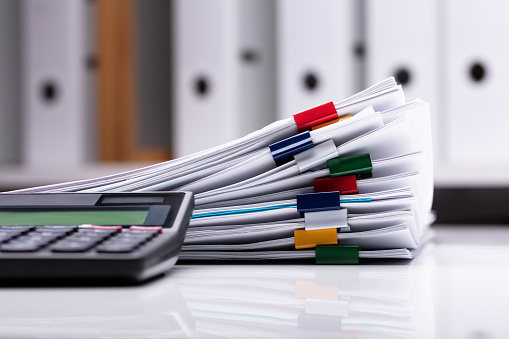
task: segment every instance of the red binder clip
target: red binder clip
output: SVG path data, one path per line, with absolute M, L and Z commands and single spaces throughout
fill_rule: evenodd
M 304 111 L 294 114 L 293 116 L 299 131 L 300 132 L 307 130 L 316 125 L 338 118 L 338 115 L 333 101 L 326 103 Z
M 322 178 L 313 180 L 314 189 L 315 193 L 324 192 L 338 191 L 342 194 L 357 194 L 358 192 L 356 176 L 357 175 L 353 174 L 349 175 L 331 178 Z

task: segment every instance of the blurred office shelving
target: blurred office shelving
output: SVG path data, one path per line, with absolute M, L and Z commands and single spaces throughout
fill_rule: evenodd
M 27 0 L 8 0 L 0 2 L 0 173 L 0 191 L 102 176 L 132 169 L 171 158 L 170 69 L 170 2 L 163 0 L 147 1 Z
M 187 22 L 178 8 L 179 1 L 157 0 L 68 0 L 5 0 L 0 3 L 0 160 L 0 189 L 9 189 L 109 174 L 180 155 L 178 136 L 187 134 L 174 122 L 178 115 L 194 115 L 194 109 L 213 117 L 215 112 L 206 109 L 221 101 L 220 109 L 237 115 L 234 121 L 214 121 L 215 125 L 230 129 L 242 127 L 242 131 L 217 132 L 223 137 L 244 134 L 255 127 L 258 96 L 265 97 L 263 119 L 289 116 L 292 112 L 282 111 L 292 103 L 321 104 L 325 93 L 336 93 L 330 100 L 339 100 L 387 76 L 394 76 L 402 85 L 409 100 L 419 97 L 431 103 L 434 136 L 436 201 L 451 201 L 440 192 L 454 189 L 469 189 L 473 193 L 456 195 L 454 200 L 478 196 L 479 188 L 503 192 L 509 185 L 509 158 L 506 108 L 503 100 L 509 89 L 509 68 L 506 62 L 509 40 L 504 34 L 508 24 L 501 16 L 508 4 L 500 0 L 481 1 L 477 0 L 417 1 L 409 3 L 402 0 L 345 2 L 340 6 L 333 0 L 303 0 L 288 2 L 250 2 L 219 0 L 198 0 L 187 3 L 191 12 L 210 16 L 209 27 L 214 28 L 214 16 L 204 8 L 216 8 L 218 30 L 209 34 L 214 40 L 194 33 L 192 44 L 182 36 L 178 22 Z M 73 3 L 87 7 L 84 30 L 89 36 L 81 41 L 88 46 L 80 67 L 94 78 L 91 93 L 83 94 L 92 110 L 87 113 L 94 122 L 92 158 L 79 165 L 67 166 L 50 161 L 43 161 L 45 166 L 28 166 L 25 157 L 27 134 L 23 129 L 27 106 L 23 99 L 26 86 L 25 52 L 30 43 L 26 38 L 26 7 L 54 5 Z M 202 45 L 205 58 L 178 58 L 179 41 L 184 41 L 197 56 Z M 327 32 L 316 38 L 298 39 L 314 21 Z M 206 59 L 211 50 L 221 67 L 210 72 L 199 67 L 215 67 L 198 61 Z M 331 62 L 330 58 L 313 57 L 338 53 L 338 65 L 328 66 L 334 74 L 325 74 L 324 65 Z M 66 89 L 45 87 L 45 96 L 67 94 Z M 342 25 L 321 25 L 323 15 L 340 20 Z M 176 80 L 180 71 L 193 68 L 189 79 Z M 41 157 L 66 159 L 66 155 L 52 155 L 49 148 Z M 313 49 L 304 50 L 298 44 L 308 40 L 313 42 Z M 208 125 L 197 120 L 194 128 L 206 129 Z M 201 27 L 199 22 L 185 26 L 189 30 Z M 183 94 L 189 106 L 177 105 Z M 322 15 L 307 15 L 311 10 L 324 11 Z M 207 139 L 202 147 L 210 147 L 215 141 Z M 247 20 L 256 16 L 266 20 Z M 295 95 L 300 99 L 288 103 Z M 37 18 L 44 18 L 42 9 Z

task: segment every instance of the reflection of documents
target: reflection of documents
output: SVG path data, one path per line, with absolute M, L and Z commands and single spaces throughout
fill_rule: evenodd
M 389 271 L 383 266 L 338 266 L 334 267 L 312 266 L 238 266 L 177 266 L 173 275 L 187 302 L 196 321 L 196 334 L 204 337 L 219 333 L 226 336 L 239 337 L 248 330 L 251 336 L 290 337 L 300 337 L 314 333 L 363 336 L 392 337 L 399 335 L 406 337 L 426 337 L 431 334 L 433 311 L 425 301 L 430 298 L 428 285 L 430 277 L 426 267 L 418 265 L 394 265 Z

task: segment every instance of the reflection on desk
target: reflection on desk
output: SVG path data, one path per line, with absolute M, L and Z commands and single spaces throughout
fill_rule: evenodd
M 0 302 L 3 306 L 0 311 L 0 338 L 148 338 L 156 337 L 161 338 L 171 337 L 178 338 L 187 338 L 193 335 L 195 326 L 193 317 L 189 311 L 179 289 L 171 279 L 160 279 L 144 286 L 100 288 L 6 288 L 0 289 Z
M 280 265 L 177 265 L 164 277 L 140 286 L 131 287 L 63 288 L 0 288 L 0 338 L 265 338 L 505 338 L 509 336 L 509 324 L 506 319 L 509 296 L 509 227 L 484 226 L 466 227 L 436 227 L 437 237 L 434 243 L 426 245 L 417 258 L 411 261 L 350 266 Z
M 409 265 L 373 266 L 218 266 L 200 267 L 192 266 L 178 267 L 172 275 L 180 289 L 195 320 L 195 337 L 200 338 L 228 337 L 297 338 L 320 334 L 337 338 L 400 338 L 433 337 L 434 333 L 429 272 L 424 266 Z
M 0 290 L 0 300 L 5 307 L 0 312 L 0 338 L 169 338 L 211 338 L 218 337 L 241 338 L 298 338 L 318 334 L 333 335 L 342 338 L 408 338 L 433 336 L 433 311 L 426 268 L 405 262 L 399 265 L 333 266 L 297 265 L 178 265 L 165 277 L 142 286 L 113 288 L 8 288 Z

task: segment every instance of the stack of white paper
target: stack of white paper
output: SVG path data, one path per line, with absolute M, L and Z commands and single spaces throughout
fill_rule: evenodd
M 317 118 L 312 115 L 322 109 L 318 107 L 300 114 L 317 121 L 302 124 L 298 117 L 282 120 L 230 143 L 171 161 L 107 177 L 27 189 L 17 192 L 106 192 L 168 190 L 184 190 L 194 192 L 196 206 L 180 258 L 205 260 L 230 259 L 313 259 L 316 246 L 358 246 L 358 258 L 410 258 L 429 235 L 427 231 L 432 219 L 430 213 L 433 189 L 432 154 L 429 105 L 420 99 L 405 104 L 403 92 L 392 77 L 345 100 L 326 106 L 337 116 L 346 118 L 307 132 L 307 128 L 335 117 Z M 319 192 L 342 191 L 337 200 L 337 207 L 316 206 L 303 212 L 300 200 L 302 194 L 311 197 L 332 196 L 328 193 L 314 194 L 318 180 L 329 177 L 345 179 L 347 175 L 357 188 L 349 192 L 327 187 Z M 367 159 L 370 167 L 351 172 L 337 173 L 333 164 L 342 164 L 349 159 Z M 313 240 L 308 245 L 307 240 L 326 233 L 335 235 L 333 241 Z

